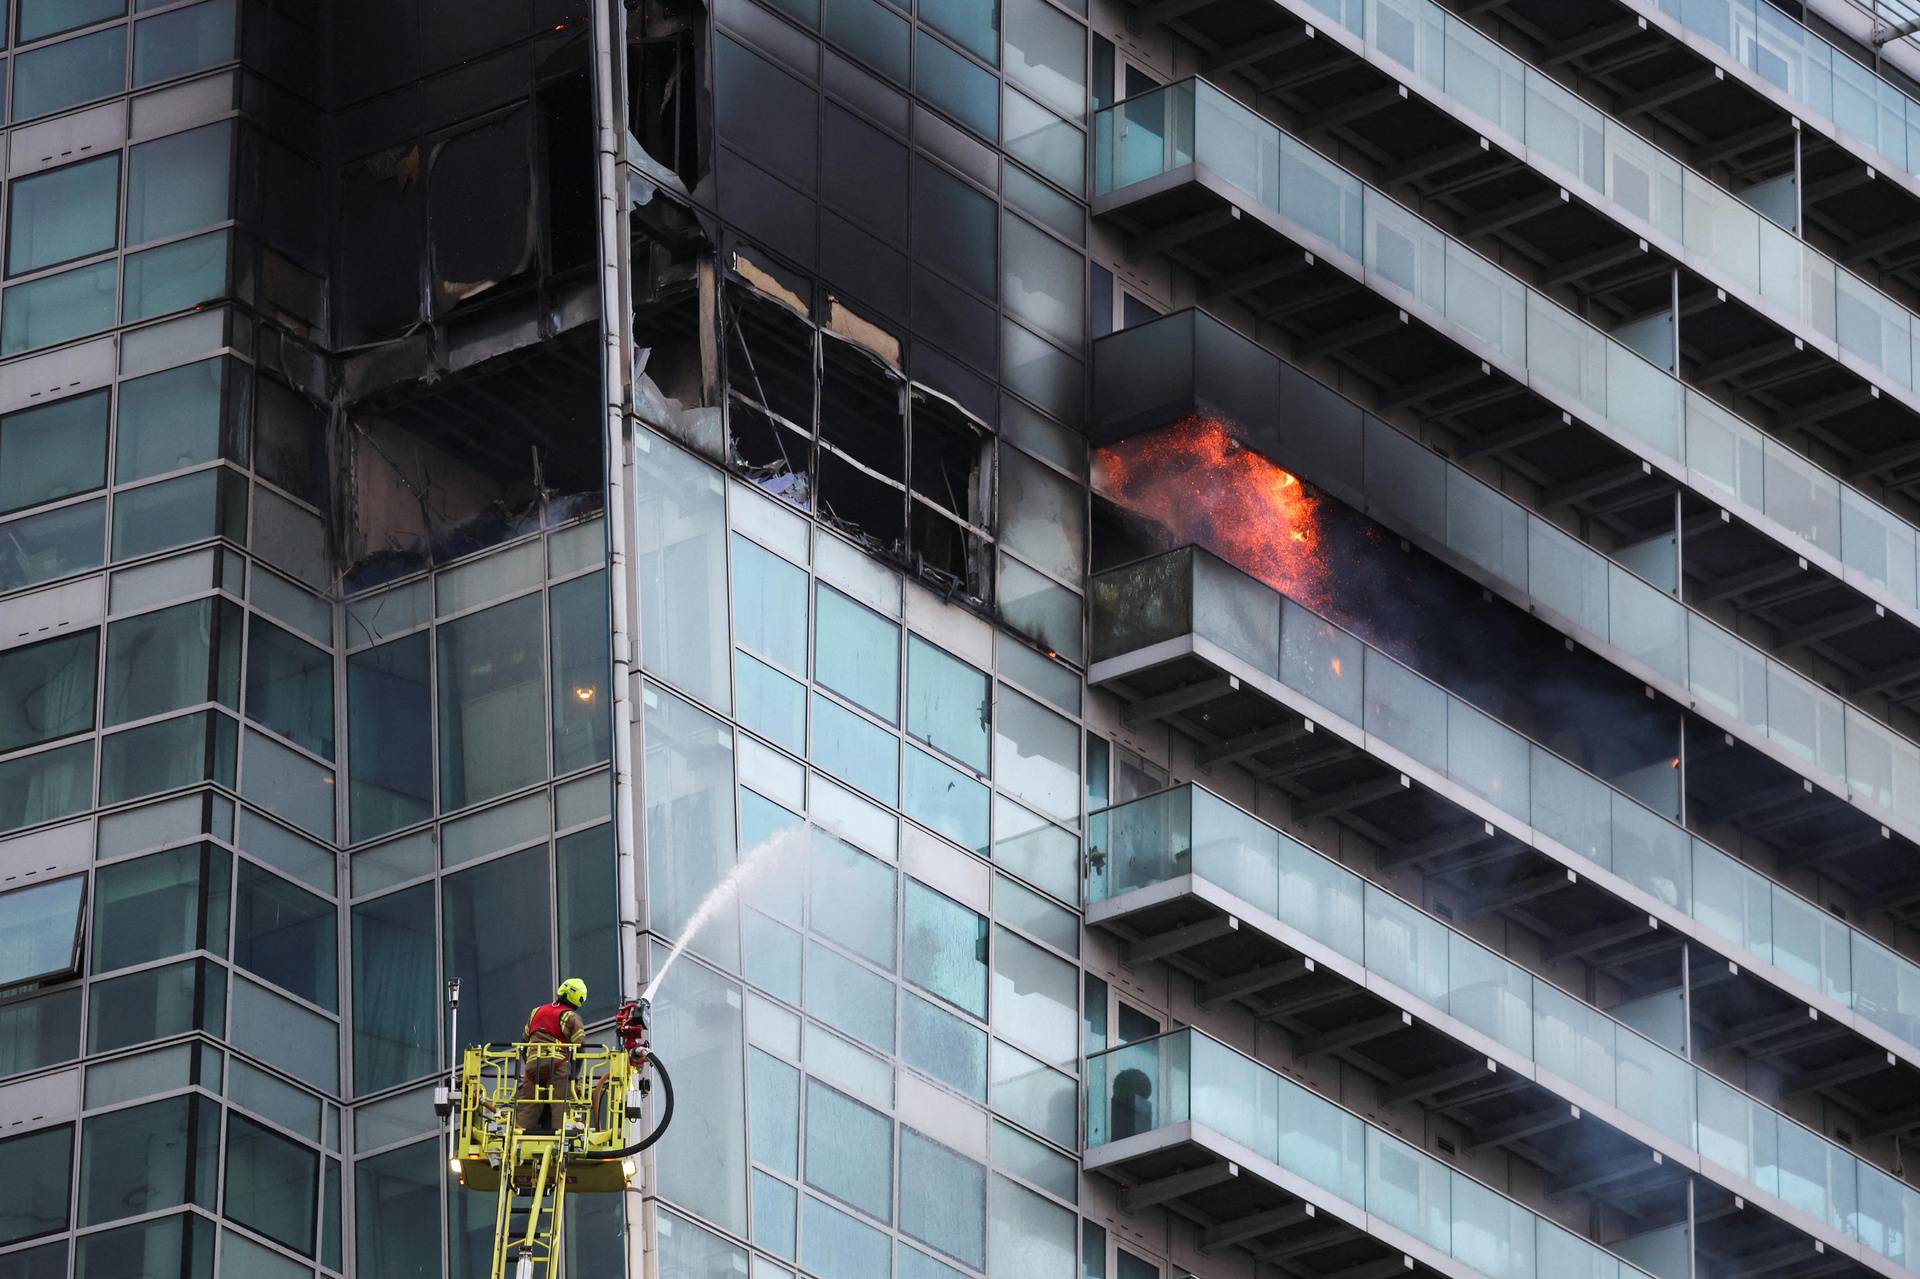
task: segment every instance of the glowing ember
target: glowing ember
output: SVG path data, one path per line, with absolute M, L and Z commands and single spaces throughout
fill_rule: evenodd
M 1316 609 L 1324 604 L 1328 583 L 1318 518 L 1319 497 L 1306 491 L 1296 476 L 1238 442 L 1219 420 L 1190 417 L 1175 425 L 1094 452 L 1095 490 L 1121 508 L 1161 524 L 1180 542 L 1201 545 L 1268 585 Z

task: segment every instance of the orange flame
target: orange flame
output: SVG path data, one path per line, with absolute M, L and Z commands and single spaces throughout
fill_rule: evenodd
M 1307 491 L 1296 476 L 1236 440 L 1219 420 L 1195 416 L 1169 427 L 1094 451 L 1094 489 L 1121 508 L 1161 524 L 1180 542 L 1201 545 L 1268 585 L 1312 607 L 1323 607 L 1329 582 L 1318 516 L 1320 497 Z

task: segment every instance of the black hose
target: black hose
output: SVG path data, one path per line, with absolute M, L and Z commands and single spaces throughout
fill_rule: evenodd
M 659 1121 L 653 1131 L 636 1143 L 614 1151 L 571 1154 L 570 1158 L 583 1161 L 609 1161 L 626 1158 L 643 1151 L 655 1144 L 666 1132 L 673 1117 L 675 1104 L 673 1087 L 670 1074 L 659 1057 L 653 1054 L 649 1061 L 659 1076 L 663 1095 L 663 1105 Z

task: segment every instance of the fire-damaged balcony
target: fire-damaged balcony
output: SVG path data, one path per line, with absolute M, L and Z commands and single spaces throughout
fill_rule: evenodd
M 1912 371 L 1920 321 L 1909 307 L 1793 235 L 1795 191 L 1777 181 L 1739 196 L 1683 164 L 1431 0 L 1403 0 L 1353 11 L 1332 24 L 1313 0 L 1209 0 L 1166 21 L 1180 37 L 1217 52 L 1203 60 L 1210 75 L 1244 71 L 1264 102 L 1274 102 L 1299 138 L 1338 138 L 1344 153 L 1370 157 L 1375 179 L 1415 207 L 1437 212 L 1478 243 L 1492 243 L 1541 287 L 1578 292 L 1589 317 L 1672 368 L 1674 332 L 1680 335 L 1679 367 L 1691 384 L 1744 406 L 1749 416 L 1795 442 L 1832 450 L 1844 475 L 1899 489 L 1920 478 L 1920 450 L 1911 443 L 1920 406 Z M 1149 6 L 1141 17 L 1167 13 L 1166 6 Z
M 1783 1077 L 1780 1096 L 1825 1095 L 1877 1132 L 1910 1127 L 1920 1040 L 1920 967 L 1682 828 L 1663 815 L 1446 692 L 1301 604 L 1197 548 L 1189 547 L 1096 574 L 1090 584 L 1094 660 L 1088 680 L 1121 696 L 1135 722 L 1165 720 L 1198 743 L 1202 767 L 1232 760 L 1291 796 L 1298 821 L 1333 818 L 1388 851 L 1392 864 L 1418 866 L 1432 885 L 1478 914 L 1494 913 L 1535 935 L 1551 959 L 1577 958 L 1641 991 L 1670 989 L 1688 971 L 1693 1019 L 1713 1046 L 1737 1048 Z
M 1121 936 L 1127 962 L 1161 959 L 1194 977 L 1202 1007 L 1238 1004 L 1292 1036 L 1300 1063 L 1333 1056 L 1376 1081 L 1385 1104 L 1416 1103 L 1464 1129 L 1466 1158 L 1505 1148 L 1544 1170 L 1557 1194 L 1579 1193 L 1608 1203 L 1638 1237 L 1686 1215 L 1682 1169 L 1704 1173 L 1716 1194 L 1746 1199 L 1750 1211 L 1699 1216 L 1697 1249 L 1730 1272 L 1751 1273 L 1756 1248 L 1791 1262 L 1782 1273 L 1803 1273 L 1851 1256 L 1870 1269 L 1895 1274 L 1904 1263 L 1908 1224 L 1920 1224 L 1919 1192 L 1397 896 L 1198 786 L 1188 784 L 1112 807 L 1091 818 L 1088 922 Z
M 1860 678 L 1908 677 L 1912 634 L 1889 617 L 1920 626 L 1914 526 L 1583 320 L 1201 81 L 1185 81 L 1118 104 L 1099 115 L 1097 212 L 1172 255 L 1217 292 L 1237 292 L 1259 318 L 1285 334 L 1297 356 L 1334 358 L 1376 389 L 1379 412 L 1412 407 L 1447 435 L 1456 454 L 1496 458 L 1540 483 L 1545 506 L 1582 501 L 1628 526 L 1670 517 L 1676 482 L 1741 516 L 1744 536 L 1728 547 L 1723 588 L 1729 598 L 1765 609 L 1785 628 Z M 1852 584 L 1864 599 L 1838 610 L 1814 605 L 1800 573 L 1802 560 Z M 1758 555 L 1771 571 L 1751 577 L 1735 565 Z
M 1398 1276 L 1580 1276 L 1595 1279 L 1640 1279 L 1646 1272 L 1199 1031 L 1179 1030 L 1095 1055 L 1088 1060 L 1086 1168 L 1123 1182 L 1122 1209 L 1162 1206 L 1200 1223 L 1208 1250 L 1238 1245 L 1294 1274 L 1370 1279 Z
M 1225 424 L 1235 440 L 1415 543 L 1459 572 L 1688 709 L 1685 787 L 1695 821 L 1724 823 L 1766 846 L 1786 850 L 1774 863 L 1783 871 L 1814 866 L 1868 905 L 1904 921 L 1920 903 L 1913 833 L 1920 828 L 1920 746 L 1597 550 L 1204 313 L 1189 310 L 1124 331 L 1096 343 L 1093 434 L 1099 478 L 1133 455 L 1173 451 L 1201 422 Z M 1711 595 L 1712 576 L 1694 569 L 1698 545 L 1730 522 L 1705 519 L 1707 536 L 1674 534 L 1674 504 L 1668 500 L 1666 537 L 1654 545 L 1670 565 L 1678 549 L 1686 596 Z M 1644 568 L 1640 539 L 1628 535 L 1615 553 Z M 1747 635 L 1766 636 L 1765 618 L 1735 613 Z M 1188 522 L 1194 541 L 1217 537 L 1219 530 Z M 1835 579 L 1830 607 L 1842 607 L 1848 589 Z M 1558 655 L 1541 654 L 1543 669 Z

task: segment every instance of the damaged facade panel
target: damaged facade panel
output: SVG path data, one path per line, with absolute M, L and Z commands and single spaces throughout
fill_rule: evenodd
M 694 0 L 626 0 L 628 159 L 658 182 L 673 177 L 684 194 L 699 189 L 711 168 L 702 124 L 710 92 L 705 79 L 707 15 L 705 7 Z

